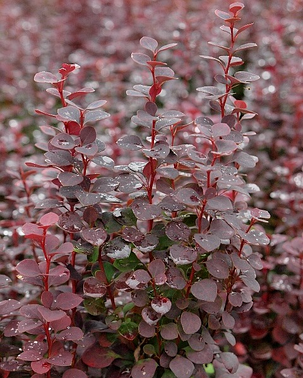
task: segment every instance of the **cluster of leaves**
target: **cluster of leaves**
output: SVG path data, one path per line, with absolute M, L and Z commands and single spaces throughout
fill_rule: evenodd
M 74 64 L 63 64 L 58 76 L 44 71 L 35 75 L 35 82 L 52 85 L 46 91 L 61 103 L 55 114 L 42 110 L 36 112 L 50 118 L 52 124 L 40 128 L 46 139 L 36 145 L 45 152 L 44 157 L 27 163 L 31 173 L 44 181 L 37 198 L 33 200 L 34 187 L 27 198 L 35 203 L 35 214 L 44 213 L 35 221 L 31 219 L 22 227 L 22 232 L 29 241 L 25 258 L 16 265 L 16 277 L 28 289 L 28 298 L 6 299 L 0 303 L 4 339 L 11 352 L 2 359 L 1 368 L 5 374 L 28 374 L 36 378 L 56 376 L 83 378 L 96 375 L 100 368 L 104 376 L 143 378 L 164 377 L 207 377 L 214 369 L 217 377 L 251 377 L 253 369 L 240 363 L 230 348 L 237 343 L 232 331 L 243 314 L 252 308 L 252 294 L 260 289 L 255 273 L 262 268 L 260 257 L 250 246 L 265 246 L 269 240 L 259 222 L 266 222 L 269 217 L 268 211 L 248 207 L 247 202 L 257 187 L 244 181 L 244 171 L 255 166 L 257 158 L 243 151 L 252 133 L 243 129 L 242 122 L 255 116 L 245 102 L 233 98 L 233 91 L 237 86 L 255 81 L 258 77 L 250 72 L 233 70 L 244 62 L 237 54 L 256 45 L 251 43 L 237 45 L 238 38 L 251 24 L 236 28 L 244 4 L 233 3 L 228 12 L 216 11 L 216 15 L 225 22 L 221 30 L 229 35 L 229 47 L 219 46 L 226 54 L 218 57 L 202 56 L 218 63 L 222 73 L 215 76 L 217 85 L 197 88 L 216 114 L 212 117 L 201 116 L 186 123 L 186 115 L 179 110 L 161 109 L 159 99 L 164 83 L 175 80 L 175 72 L 159 59 L 159 54 L 174 47 L 173 43 L 160 47 L 154 38 L 142 37 L 140 43 L 147 53 L 132 53 L 132 59 L 150 73 L 151 84 L 137 84 L 126 94 L 144 99 L 145 105 L 132 119 L 138 130 L 142 129 L 142 136 L 129 134 L 120 137 L 116 144 L 132 156 L 130 163 L 117 165 L 109 155 L 109 150 L 92 125 L 107 118 L 110 114 L 100 109 L 107 101 L 99 100 L 85 104 L 85 97 L 95 90 L 87 86 L 74 92 L 66 89 L 67 78 L 79 67 Z M 2 275 L 2 286 L 6 288 L 9 278 Z

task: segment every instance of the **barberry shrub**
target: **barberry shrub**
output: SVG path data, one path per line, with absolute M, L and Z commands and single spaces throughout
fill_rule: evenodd
M 216 14 L 225 24 L 219 28 L 228 36 L 229 45 L 212 44 L 224 55 L 201 57 L 217 64 L 216 85 L 197 88 L 200 98 L 209 100 L 209 115 L 201 116 L 193 121 L 177 109 L 166 109 L 163 105 L 163 85 L 168 92 L 170 82 L 176 79 L 174 71 L 159 58 L 163 52 L 175 48 L 175 43 L 159 46 L 157 40 L 144 36 L 139 43 L 144 52 L 134 52 L 131 59 L 146 71 L 146 82 L 134 85 L 126 94 L 142 101 L 142 107 L 132 119 L 131 132 L 120 137 L 116 147 L 123 157 L 118 165 L 111 156 L 114 149 L 97 136 L 95 125 L 108 117 L 105 100 L 87 101 L 94 89 L 85 87 L 73 92 L 66 84 L 69 76 L 80 67 L 75 64 L 63 64 L 57 75 L 43 71 L 35 75 L 35 82 L 50 85 L 47 92 L 57 100 L 58 108 L 52 113 L 42 110 L 36 112 L 49 118 L 51 123 L 40 127 L 46 138 L 36 145 L 45 152 L 44 159 L 27 162 L 31 176 L 36 174 L 45 193 L 30 199 L 35 189 L 28 191 L 28 199 L 35 203 L 35 211 L 31 212 L 21 230 L 28 241 L 24 258 L 15 267 L 16 277 L 1 276 L 1 287 L 6 288 L 12 279 L 21 281 L 24 289 L 14 299 L 8 298 L 0 302 L 0 311 L 4 345 L 7 351 L 0 365 L 4 376 L 83 378 L 87 377 L 180 378 L 200 377 L 235 378 L 248 378 L 252 376 L 252 368 L 239 362 L 232 349 L 237 343 L 232 329 L 252 307 L 252 294 L 260 289 L 255 273 L 263 267 L 259 253 L 252 248 L 265 246 L 269 240 L 260 224 L 270 218 L 267 211 L 247 206 L 250 196 L 259 188 L 245 181 L 245 170 L 254 168 L 258 159 L 244 151 L 252 134 L 245 125 L 255 114 L 243 100 L 237 100 L 233 93 L 237 86 L 249 84 L 258 79 L 257 75 L 240 69 L 244 62 L 239 56 L 243 50 L 254 48 L 255 44 L 241 41 L 244 32 L 251 24 L 239 26 L 243 3 L 232 3 L 227 12 L 216 10 Z

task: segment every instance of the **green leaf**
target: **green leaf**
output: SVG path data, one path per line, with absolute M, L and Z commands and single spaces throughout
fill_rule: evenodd
M 93 251 L 92 253 L 87 256 L 88 261 L 92 263 L 96 262 L 98 260 L 99 254 L 99 248 L 98 246 L 94 246 Z
M 123 313 L 126 314 L 133 308 L 135 307 L 135 304 L 132 302 L 128 303 L 123 307 Z
M 106 277 L 109 283 L 110 282 L 111 282 L 113 277 L 116 272 L 114 265 L 108 262 L 104 261 L 103 264 L 104 269 Z
M 104 298 L 86 298 L 83 303 L 84 306 L 87 311 L 90 315 L 96 316 L 101 314 L 104 313 L 105 309 L 105 303 Z
M 114 233 L 120 231 L 122 227 L 120 223 L 118 223 L 112 214 L 113 213 L 107 212 L 103 212 L 101 218 L 105 228 L 108 233 Z
M 113 214 L 116 221 L 120 224 L 127 226 L 136 226 L 137 222 L 137 219 L 134 214 L 131 208 L 124 208 L 122 209 L 117 209 Z
M 128 340 L 132 340 L 137 336 L 138 332 L 138 327 L 137 323 L 131 322 L 130 319 L 127 319 L 126 321 L 122 323 L 118 330 L 119 334 Z
M 128 258 L 122 259 L 116 259 L 113 264 L 113 266 L 117 269 L 122 272 L 125 272 L 130 271 L 136 268 L 140 262 L 140 261 L 137 257 L 132 251 Z

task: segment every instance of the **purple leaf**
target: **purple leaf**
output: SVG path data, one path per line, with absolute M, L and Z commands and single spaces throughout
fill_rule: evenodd
M 180 221 L 173 221 L 168 223 L 165 230 L 166 234 L 171 240 L 178 241 L 186 241 L 188 240 L 190 235 L 191 235 L 191 231 L 189 227 L 182 222 Z
M 205 250 L 208 252 L 210 252 L 216 249 L 220 246 L 221 242 L 221 240 L 217 235 L 207 234 L 195 234 L 194 237 L 195 241 Z
M 61 310 L 51 310 L 42 306 L 38 308 L 38 310 L 41 315 L 46 322 L 50 322 L 53 321 L 58 320 L 66 316 L 65 312 Z
M 101 369 L 105 367 L 110 366 L 115 359 L 119 357 L 116 353 L 112 351 L 108 348 L 102 347 L 101 346 L 97 344 L 93 344 L 93 345 L 86 349 L 83 354 L 82 357 L 82 361 L 87 365 L 94 368 Z
M 177 325 L 174 323 L 169 323 L 162 326 L 160 332 L 163 339 L 168 340 L 172 340 L 177 339 L 179 335 Z
M 81 370 L 73 368 L 67 370 L 63 373 L 62 378 L 88 378 L 88 377 L 85 372 L 84 372 Z
M 97 135 L 96 131 L 95 131 L 94 127 L 90 126 L 85 126 L 87 127 L 82 128 L 80 132 L 80 138 L 82 145 L 86 145 L 95 142 Z
M 183 329 L 186 334 L 193 334 L 199 331 L 200 328 L 202 324 L 200 317 L 192 312 L 184 311 L 181 315 L 180 321 Z
M 20 274 L 25 277 L 34 277 L 38 276 L 42 274 L 37 263 L 33 260 L 29 259 L 24 259 L 26 260 L 23 260 L 17 264 L 16 269 L 18 272 Z
M 131 376 L 134 378 L 153 378 L 156 371 L 158 365 L 154 359 L 147 359 L 143 360 L 140 360 L 132 367 L 131 372 Z
M 69 151 L 61 150 L 57 150 L 55 151 L 50 151 L 45 153 L 46 161 L 47 162 L 59 167 L 64 167 L 69 166 L 74 164 L 74 159 L 70 152 Z
M 218 279 L 225 279 L 229 277 L 229 270 L 230 268 L 226 261 L 222 259 L 216 258 L 212 258 L 206 262 L 206 265 L 207 269 L 212 276 Z
M 124 149 L 133 151 L 140 150 L 143 146 L 141 139 L 136 135 L 128 135 L 121 137 L 117 142 L 118 145 Z
M 83 180 L 83 176 L 81 175 L 70 172 L 60 172 L 58 176 L 58 178 L 60 182 L 63 186 L 74 186 L 80 184 Z
M 213 125 L 212 124 L 212 128 L 211 126 L 212 133 L 215 138 L 218 137 L 226 136 L 230 134 L 231 130 L 229 126 L 225 123 L 217 123 Z
M 50 269 L 49 274 L 49 285 L 52 286 L 58 286 L 64 283 L 69 280 L 70 276 L 70 273 L 68 269 L 64 266 L 59 265 L 54 268 Z
M 61 214 L 59 218 L 58 225 L 61 228 L 65 231 L 71 233 L 76 233 L 81 231 L 84 227 L 84 226 L 80 217 L 77 213 L 73 212 L 68 212 Z
M 194 365 L 191 361 L 184 357 L 179 355 L 178 355 L 170 362 L 169 366 L 170 368 L 177 378 L 190 378 L 194 370 Z
M 0 302 L 0 315 L 5 315 L 9 314 L 14 311 L 18 309 L 22 306 L 19 302 L 13 299 L 8 299 Z
M 200 196 L 198 194 L 194 189 L 188 188 L 183 188 L 179 190 L 178 191 L 176 195 L 177 199 L 182 203 L 192 206 L 199 206 L 201 202 Z
M 138 327 L 138 331 L 140 335 L 147 338 L 153 338 L 156 332 L 155 327 L 153 324 L 149 324 L 147 323 L 143 320 L 141 320 Z
M 214 280 L 208 279 L 201 279 L 203 280 L 197 282 L 193 284 L 191 288 L 191 292 L 197 299 L 210 302 L 214 302 L 217 296 L 217 285 Z
M 84 335 L 82 330 L 78 327 L 69 327 L 69 328 L 64 330 L 58 334 L 56 335 L 56 339 L 59 340 L 65 341 L 66 340 L 75 341 L 83 339 L 83 337 Z
M 0 275 L 0 288 L 6 287 L 13 281 L 10 278 L 5 275 L 1 274 Z
M 161 209 L 158 205 L 149 204 L 147 200 L 139 198 L 134 200 L 131 206 L 132 209 L 137 219 L 144 220 L 152 220 L 158 217 L 161 213 Z
M 186 282 L 181 272 L 178 268 L 173 267 L 169 267 L 167 271 L 166 270 L 167 281 L 167 285 L 172 288 L 174 289 L 181 290 L 185 288 L 186 284 Z
M 98 108 L 102 106 L 108 102 L 105 100 L 98 100 L 96 101 L 95 101 L 89 104 L 86 108 L 86 110 L 93 110 Z
M 78 306 L 83 300 L 84 299 L 80 296 L 76 294 L 72 293 L 60 293 L 56 299 L 56 305 L 59 309 L 64 310 L 69 310 L 74 308 Z
M 50 141 L 51 145 L 55 147 L 56 148 L 64 150 L 71 150 L 75 147 L 75 143 L 74 140 L 69 134 L 65 133 L 60 133 L 53 137 Z
M 172 259 L 176 265 L 184 265 L 192 263 L 196 260 L 197 256 L 197 252 L 195 249 L 188 247 L 180 245 L 176 245 L 171 246 L 170 249 L 170 255 Z
M 91 244 L 95 246 L 100 246 L 106 241 L 107 237 L 107 232 L 102 228 L 85 228 L 85 229 L 81 231 L 81 234 L 82 238 Z
M 201 351 L 204 349 L 205 345 L 205 341 L 200 333 L 194 333 L 196 334 L 192 334 L 188 341 L 189 346 L 195 351 Z
M 213 360 L 213 352 L 211 348 L 207 345 L 200 351 L 188 351 L 186 354 L 187 358 L 191 361 L 196 364 L 207 364 L 212 362 Z

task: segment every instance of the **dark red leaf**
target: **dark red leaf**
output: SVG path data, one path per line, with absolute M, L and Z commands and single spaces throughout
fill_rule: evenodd
M 136 364 L 131 370 L 131 376 L 134 378 L 153 378 L 156 371 L 158 365 L 154 359 L 147 359 L 143 360 L 139 360 Z
M 193 363 L 183 356 L 178 355 L 170 362 L 169 366 L 170 368 L 177 378 L 190 378 L 195 368 Z
M 101 369 L 111 365 L 114 360 L 119 357 L 116 353 L 107 348 L 102 347 L 98 344 L 96 343 L 91 346 L 87 349 L 84 352 L 82 356 L 82 360 L 85 364 L 89 366 L 97 369 Z
M 199 331 L 200 328 L 202 324 L 201 320 L 199 316 L 191 312 L 185 311 L 183 311 L 181 315 L 180 321 L 183 329 L 186 334 L 193 334 Z
M 191 292 L 197 299 L 206 301 L 210 302 L 214 302 L 217 296 L 217 285 L 214 280 L 208 279 L 202 279 L 202 280 L 195 283 L 193 285 L 191 288 Z

